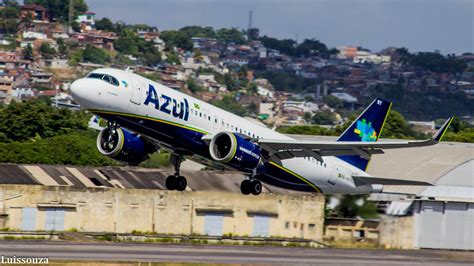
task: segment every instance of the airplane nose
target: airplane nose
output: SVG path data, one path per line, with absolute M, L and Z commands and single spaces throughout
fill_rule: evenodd
M 85 85 L 83 79 L 78 79 L 71 84 L 70 89 L 71 94 L 75 101 L 79 103 L 80 104 L 86 97 L 86 90 Z

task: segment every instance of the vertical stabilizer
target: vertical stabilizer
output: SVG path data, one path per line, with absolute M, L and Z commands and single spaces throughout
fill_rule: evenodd
M 378 98 L 377 97 L 359 116 L 339 137 L 337 141 L 353 141 L 370 142 L 377 141 L 382 131 L 386 119 L 391 106 L 391 102 Z M 367 167 L 369 160 L 357 155 L 346 155 L 337 157 L 356 167 L 365 171 Z

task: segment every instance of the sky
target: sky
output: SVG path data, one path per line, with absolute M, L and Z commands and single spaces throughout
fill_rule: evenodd
M 107 17 L 115 21 L 123 21 L 129 24 L 143 23 L 158 27 L 160 31 L 179 28 L 192 25 L 211 26 L 215 28 L 232 27 L 246 29 L 248 24 L 249 10 L 253 11 L 253 26 L 260 29 L 260 34 L 278 38 L 296 39 L 300 42 L 306 38 L 318 39 L 330 47 L 341 45 L 355 45 L 377 51 L 390 46 L 407 47 L 411 52 L 440 50 L 442 54 L 455 53 L 474 52 L 474 0 L 285 0 L 117 0 L 86 0 L 90 10 L 96 12 L 98 18 Z

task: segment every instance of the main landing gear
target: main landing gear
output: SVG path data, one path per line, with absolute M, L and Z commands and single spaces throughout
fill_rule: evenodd
M 179 173 L 180 165 L 182 161 L 182 155 L 178 155 L 172 154 L 170 158 L 171 163 L 174 165 L 175 173 L 174 175 L 171 175 L 167 177 L 166 182 L 166 188 L 169 190 L 174 190 L 183 191 L 186 189 L 187 185 L 187 181 L 185 177 L 180 175 Z
M 241 193 L 245 195 L 249 195 L 250 193 L 254 195 L 259 195 L 262 191 L 262 184 L 259 180 L 251 178 L 252 179 L 246 179 L 241 182 L 241 187 L 240 185 Z

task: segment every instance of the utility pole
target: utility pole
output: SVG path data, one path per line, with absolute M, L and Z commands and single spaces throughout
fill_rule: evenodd
M 249 16 L 248 25 L 247 34 L 247 38 L 250 42 L 251 38 L 252 27 L 253 21 L 252 23 L 253 11 L 251 10 L 249 10 Z
M 69 0 L 69 11 L 68 15 L 69 29 L 68 28 L 69 34 L 73 33 L 72 25 L 74 17 L 74 0 Z

